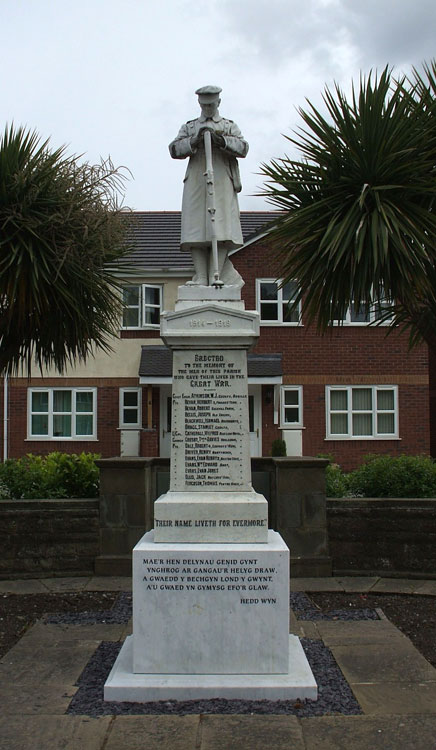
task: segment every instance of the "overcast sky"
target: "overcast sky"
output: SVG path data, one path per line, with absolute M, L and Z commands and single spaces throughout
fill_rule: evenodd
M 185 162 L 171 160 L 167 145 L 176 135 L 182 123 L 199 115 L 195 89 L 208 83 L 222 86 L 220 114 L 236 121 L 250 145 L 248 156 L 240 163 L 244 188 L 240 198 L 240 209 L 261 210 L 266 207 L 262 198 L 254 197 L 263 183 L 258 173 L 260 164 L 290 151 L 283 137 L 300 124 L 296 110 L 307 98 L 318 105 L 323 87 L 337 81 L 345 90 L 360 73 L 389 64 L 400 74 L 436 56 L 436 0 L 237 0 L 24 0 L 0 0 L 1 131 L 8 122 L 34 129 L 55 148 L 66 143 L 69 154 L 82 154 L 85 161 L 96 162 L 110 156 L 116 165 L 126 165 L 133 174 L 125 189 L 125 204 L 136 210 L 179 210 Z

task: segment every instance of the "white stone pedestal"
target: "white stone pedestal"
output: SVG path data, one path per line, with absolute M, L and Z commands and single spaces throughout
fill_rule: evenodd
M 154 543 L 153 532 L 148 532 L 133 550 L 133 635 L 125 643 L 105 685 L 104 700 L 127 701 L 145 701 L 171 699 L 183 700 L 208 697 L 289 699 L 318 697 L 316 684 L 298 639 L 289 635 L 289 551 L 278 533 L 269 530 L 267 543 L 197 544 Z
M 218 698 L 256 700 L 266 699 L 271 700 L 317 699 L 317 686 L 298 637 L 289 635 L 289 657 L 287 673 L 270 675 L 256 674 L 213 675 L 205 674 L 141 674 L 132 672 L 132 647 L 133 635 L 127 638 L 104 687 L 104 700 L 109 701 L 145 702 L 164 700 L 201 700 Z

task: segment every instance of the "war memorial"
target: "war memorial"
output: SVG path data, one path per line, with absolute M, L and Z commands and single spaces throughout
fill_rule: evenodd
M 146 533 L 133 550 L 133 634 L 127 638 L 105 685 L 105 701 L 128 701 L 183 700 L 208 698 L 287 699 L 317 699 L 317 686 L 298 638 L 289 634 L 289 550 L 278 533 L 268 529 L 268 501 L 252 489 L 249 448 L 247 354 L 259 335 L 258 313 L 245 310 L 241 295 L 242 280 L 228 257 L 229 250 L 243 245 L 237 196 L 241 188 L 237 158 L 245 158 L 249 147 L 236 124 L 219 115 L 220 87 L 206 86 L 196 91 L 202 115 L 184 124 L 169 149 L 173 159 L 189 159 L 183 190 L 181 249 L 191 252 L 195 271 L 192 281 L 180 287 L 174 311 L 162 314 L 161 337 L 173 354 L 172 435 L 169 491 L 155 501 L 153 530 Z

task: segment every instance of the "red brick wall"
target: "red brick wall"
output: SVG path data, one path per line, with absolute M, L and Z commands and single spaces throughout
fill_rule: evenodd
M 334 327 L 325 335 L 318 335 L 315 326 L 261 326 L 260 338 L 255 348 L 258 353 L 283 353 L 283 384 L 303 385 L 303 416 L 304 420 L 303 441 L 303 455 L 330 453 L 347 469 L 354 468 L 367 453 L 430 453 L 428 367 L 428 351 L 425 344 L 409 352 L 407 335 L 394 331 L 387 336 L 385 327 L 352 326 Z M 325 385 L 342 384 L 346 385 L 361 384 L 376 385 L 386 384 L 399 385 L 399 428 L 400 440 L 352 440 L 326 441 Z M 242 293 L 247 309 L 256 309 L 256 278 L 273 278 L 279 275 L 279 271 L 266 244 L 261 242 L 234 253 L 232 261 L 245 280 Z M 271 406 L 266 406 L 263 393 L 263 454 L 269 455 L 273 438 L 281 437 L 281 431 L 273 423 Z M 436 361 L 435 363 L 433 411 L 436 426 Z M 435 428 L 434 447 L 436 455 L 436 432 Z

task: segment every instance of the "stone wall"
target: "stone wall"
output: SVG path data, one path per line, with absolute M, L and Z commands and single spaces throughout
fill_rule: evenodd
M 99 517 L 99 500 L 38 500 L 0 501 L 0 578 L 14 578 L 89 575 L 95 572 L 130 575 L 131 548 L 143 533 L 144 526 L 151 528 L 152 509 L 138 495 L 132 505 L 129 501 L 125 485 L 116 502 L 102 503 Z M 326 514 L 329 550 L 334 575 L 380 575 L 436 578 L 436 499 L 328 499 Z M 270 505 L 270 524 L 280 532 L 291 549 L 292 561 L 291 574 L 297 577 L 303 575 L 330 575 L 331 569 L 326 568 L 325 541 L 322 531 L 322 505 L 313 504 L 317 493 L 298 492 L 298 473 L 292 488 L 286 481 L 279 493 L 279 501 Z M 265 470 L 273 465 L 273 459 L 260 459 L 253 462 L 254 483 L 263 494 L 276 493 L 276 474 Z M 150 491 L 156 495 L 167 482 L 167 467 L 164 459 L 158 459 L 154 476 L 149 473 Z M 114 474 L 105 489 L 118 489 Z M 130 482 L 138 481 L 141 472 L 130 476 Z M 106 558 L 101 555 L 101 542 L 106 546 Z M 311 549 L 318 553 L 311 558 L 307 551 Z M 104 534 L 102 524 L 111 532 Z
M 333 574 L 369 575 L 374 574 L 405 577 L 427 577 L 436 578 L 436 499 L 327 499 L 328 530 L 330 550 L 333 560 Z
M 325 471 L 328 461 L 324 459 L 306 458 L 268 458 L 252 458 L 251 464 L 253 488 L 265 496 L 269 505 L 269 527 L 279 532 L 291 551 L 291 575 L 302 576 L 323 576 L 331 574 L 331 560 L 328 550 L 325 489 Z M 128 458 L 98 459 L 101 480 L 100 527 L 101 552 L 96 561 L 96 572 L 100 575 L 129 575 L 131 568 L 131 550 L 144 533 L 153 527 L 153 502 L 169 489 L 169 459 L 159 458 Z
M 69 500 L 0 500 L 0 578 L 25 578 L 80 575 L 89 575 L 94 573 L 94 561 L 99 552 L 99 499 L 71 499 Z

